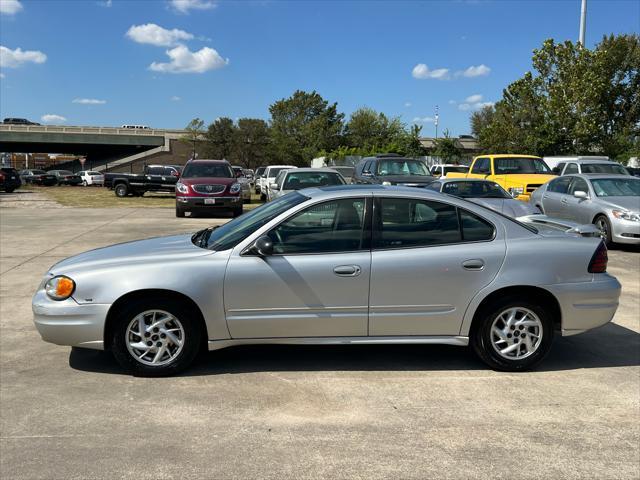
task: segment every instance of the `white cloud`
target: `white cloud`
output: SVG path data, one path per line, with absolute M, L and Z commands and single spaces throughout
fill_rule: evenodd
M 180 101 L 181 99 L 181 97 L 177 96 L 174 96 L 170 97 L 170 100 L 173 101 Z
M 407 107 L 407 108 L 412 106 L 412 103 L 410 102 L 405 102 L 404 106 Z
M 9 15 L 13 15 L 21 11 L 23 7 L 19 0 L 0 0 L 0 14 Z
M 89 98 L 77 98 L 72 101 L 72 103 L 78 104 L 89 105 L 102 105 L 107 103 L 106 100 L 93 99 Z
M 168 73 L 203 73 L 207 71 L 224 67 L 229 63 L 229 60 L 222 58 L 216 50 L 208 47 L 203 47 L 200 51 L 192 52 L 184 45 L 180 45 L 165 52 L 172 60 L 168 63 L 162 63 L 154 62 L 150 65 L 149 69 L 153 71 Z
M 433 79 L 444 80 L 449 79 L 449 69 L 443 68 L 432 70 L 430 70 L 426 64 L 421 63 L 415 66 L 412 71 L 412 76 L 417 79 Z
M 23 64 L 29 62 L 40 64 L 45 62 L 47 58 L 45 54 L 39 51 L 24 51 L 19 48 L 12 50 L 4 46 L 0 46 L 0 67 L 7 68 L 18 68 Z
M 41 121 L 44 123 L 62 123 L 66 122 L 66 118 L 62 116 L 54 114 L 46 114 L 41 117 Z
M 450 100 L 449 99 L 448 104 L 453 105 L 457 104 L 457 101 L 455 100 Z
M 483 95 L 479 94 L 475 94 L 470 96 L 465 99 L 465 102 L 470 103 L 477 103 L 482 101 L 483 97 Z
M 487 76 L 491 72 L 491 68 L 483 64 L 476 66 L 471 66 L 462 72 L 457 73 L 465 77 L 470 78 L 482 76 Z
M 140 25 L 132 25 L 126 33 L 126 36 L 137 43 L 145 44 L 149 44 L 157 46 L 174 46 L 180 43 L 180 41 L 193 39 L 194 35 L 182 30 L 176 29 L 169 30 L 152 23 Z
M 487 106 L 493 106 L 495 102 L 477 102 L 473 103 L 461 103 L 458 105 L 458 109 L 462 111 L 478 110 L 483 108 Z
M 414 117 L 413 120 L 414 123 L 435 123 L 435 119 L 434 117 L 430 117 L 426 116 L 428 117 Z
M 5 74 L 0 72 L 0 79 L 5 78 Z
M 217 5 L 215 1 L 211 0 L 170 0 L 170 6 L 177 12 L 184 14 L 188 14 L 190 10 L 207 10 L 215 8 Z
M 103 0 L 105 1 L 98 2 L 98 5 L 108 8 L 112 7 L 112 0 Z

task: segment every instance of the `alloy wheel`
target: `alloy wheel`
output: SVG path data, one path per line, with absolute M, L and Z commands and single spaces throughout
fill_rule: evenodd
M 182 351 L 185 340 L 185 330 L 179 319 L 170 313 L 162 310 L 148 310 L 135 316 L 128 325 L 125 335 L 125 342 L 128 350 L 132 357 L 142 364 L 152 366 L 162 366 L 171 363 Z
M 491 343 L 495 351 L 504 358 L 510 360 L 520 360 L 528 357 L 534 354 L 537 350 L 541 343 L 543 334 L 543 328 L 542 323 L 538 316 L 532 311 L 523 307 L 512 307 L 500 313 L 494 320 L 491 326 Z

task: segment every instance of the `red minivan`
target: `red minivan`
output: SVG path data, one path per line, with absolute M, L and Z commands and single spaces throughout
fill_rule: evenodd
M 237 181 L 235 173 L 228 162 L 224 160 L 192 160 L 185 165 L 180 178 L 176 185 L 176 217 L 184 217 L 186 212 L 199 213 L 221 211 L 231 211 L 234 217 L 241 215 L 243 210 L 243 203 L 241 195 L 241 184 Z

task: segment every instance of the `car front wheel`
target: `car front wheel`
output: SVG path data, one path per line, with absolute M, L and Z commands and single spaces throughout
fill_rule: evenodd
M 124 369 L 136 375 L 153 377 L 177 374 L 191 365 L 199 352 L 202 344 L 202 334 L 197 314 L 179 302 L 169 299 L 152 298 L 148 300 L 134 301 L 118 314 L 111 341 L 111 348 L 115 358 Z
M 608 219 L 605 215 L 600 215 L 595 219 L 594 223 L 599 230 L 600 230 L 600 234 L 603 240 L 606 243 L 607 247 L 610 247 L 612 243 L 611 225 Z
M 554 333 L 553 319 L 547 310 L 539 305 L 524 300 L 505 298 L 489 306 L 481 313 L 473 330 L 470 338 L 473 349 L 484 362 L 493 369 L 503 371 L 522 371 L 531 369 L 541 361 L 548 353 L 552 344 Z
M 126 197 L 128 193 L 128 190 L 127 185 L 123 184 L 118 184 L 115 188 L 115 195 L 118 197 Z

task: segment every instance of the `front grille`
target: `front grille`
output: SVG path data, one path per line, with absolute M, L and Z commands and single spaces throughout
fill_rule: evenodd
M 224 192 L 226 186 L 224 185 L 212 184 L 214 185 L 197 184 L 199 185 L 193 185 L 192 187 L 195 192 L 202 194 L 218 194 Z
M 541 186 L 543 184 L 529 184 L 528 186 L 527 184 L 526 191 L 527 193 L 531 193 Z

